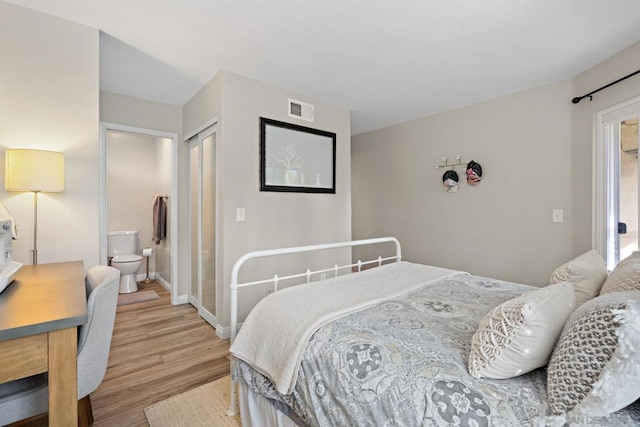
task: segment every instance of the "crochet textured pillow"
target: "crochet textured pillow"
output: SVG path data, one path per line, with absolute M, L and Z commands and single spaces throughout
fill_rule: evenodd
M 511 378 L 529 372 L 546 364 L 567 319 L 575 307 L 575 298 L 573 286 L 568 283 L 559 283 L 527 293 L 501 304 L 486 315 L 482 320 L 472 339 L 469 361 L 469 371 L 472 376 L 497 379 Z
M 580 416 L 605 416 L 623 408 L 640 398 L 640 306 L 640 290 L 605 294 L 588 302 L 573 313 L 569 319 L 554 350 L 549 363 L 547 375 L 548 379 L 547 387 L 550 411 L 552 415 L 560 416 L 564 419 Z

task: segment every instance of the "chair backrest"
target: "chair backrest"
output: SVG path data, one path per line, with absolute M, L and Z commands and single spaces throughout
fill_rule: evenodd
M 118 298 L 120 270 L 106 266 L 95 266 L 90 269 L 85 279 L 85 285 L 88 297 L 87 304 L 88 322 L 80 328 L 78 344 L 78 399 L 83 398 L 94 391 L 101 383 L 106 372 Z

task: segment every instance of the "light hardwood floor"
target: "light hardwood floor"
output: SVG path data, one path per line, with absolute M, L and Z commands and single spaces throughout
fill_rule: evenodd
M 160 299 L 118 307 L 115 322 L 108 368 L 103 382 L 91 396 L 95 427 L 148 426 L 143 410 L 147 406 L 229 374 L 228 340 L 221 340 L 215 334 L 215 329 L 198 316 L 197 311 L 189 304 L 172 306 L 169 293 L 159 283 L 139 284 L 140 289 L 156 290 Z M 39 417 L 16 425 L 33 427 L 46 425 L 46 419 Z

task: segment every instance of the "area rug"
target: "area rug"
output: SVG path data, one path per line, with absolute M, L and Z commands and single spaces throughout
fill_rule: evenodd
M 118 306 L 131 304 L 158 299 L 159 297 L 155 291 L 151 290 L 146 290 L 125 294 L 118 294 Z
M 178 395 L 174 396 L 143 409 L 150 427 L 200 427 L 204 426 L 241 427 L 239 414 L 233 417 L 227 415 L 230 398 L 230 376 L 226 376 L 217 380 Z

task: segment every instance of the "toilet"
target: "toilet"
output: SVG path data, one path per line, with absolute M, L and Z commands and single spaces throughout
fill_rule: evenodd
M 138 289 L 135 276 L 142 264 L 143 257 L 138 254 L 139 247 L 138 242 L 138 230 L 129 230 L 127 231 L 115 231 L 107 232 L 107 255 L 110 260 L 110 265 L 120 271 L 120 276 L 119 293 L 129 293 L 136 292 Z

